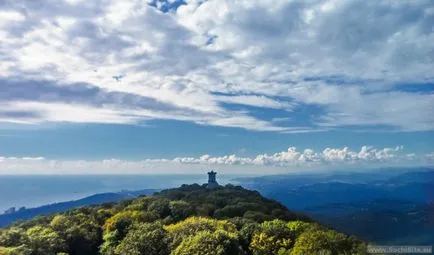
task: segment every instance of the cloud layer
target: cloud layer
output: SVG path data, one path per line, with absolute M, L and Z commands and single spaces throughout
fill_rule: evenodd
M 89 1 L 73 0 L 7 0 L 0 3 L 0 122 L 35 124 L 50 122 L 120 123 L 135 124 L 151 119 L 169 119 L 186 121 L 204 125 L 235 127 L 259 131 L 298 132 L 333 129 L 350 126 L 362 129 L 381 126 L 388 130 L 420 131 L 434 129 L 434 97 L 433 90 L 434 74 L 434 7 L 431 0 L 405 1 L 265 0 L 237 1 L 221 0 L 153 1 L 133 0 L 124 1 L 106 0 Z M 283 123 L 272 121 L 254 114 L 252 108 L 257 111 L 271 109 L 279 112 L 279 117 L 295 120 Z M 304 114 L 308 122 L 300 124 L 294 116 L 309 108 L 316 108 L 319 112 Z
M 178 157 L 171 159 L 147 159 L 132 161 L 116 159 L 96 160 L 53 160 L 42 157 L 0 157 L 0 174 L 114 174 L 119 173 L 152 174 L 177 173 L 181 174 L 192 173 L 201 173 L 210 168 L 216 168 L 221 172 L 228 174 L 239 173 L 261 174 L 286 173 L 290 171 L 302 171 L 326 169 L 330 170 L 344 168 L 361 168 L 385 166 L 428 165 L 434 165 L 434 153 L 419 155 L 412 153 L 404 153 L 402 145 L 394 148 L 376 148 L 368 146 L 362 146 L 359 151 L 353 151 L 347 147 L 341 148 L 326 148 L 319 153 L 309 148 L 299 152 L 294 146 L 285 151 L 269 154 L 261 154 L 251 157 L 242 157 L 235 155 L 216 156 L 206 155 L 198 157 Z
M 347 146 L 341 149 L 337 148 L 326 148 L 320 152 L 316 152 L 310 148 L 300 152 L 294 147 L 289 147 L 287 151 L 279 152 L 271 155 L 265 154 L 261 154 L 254 157 L 239 157 L 234 154 L 220 157 L 213 157 L 209 155 L 204 155 L 198 158 L 185 157 L 172 159 L 172 161 L 182 163 L 193 164 L 197 163 L 201 164 L 224 165 L 254 165 L 287 166 L 320 165 L 327 164 L 338 164 L 342 163 L 346 164 L 365 163 L 372 163 L 389 162 L 399 158 L 398 154 L 403 148 L 403 146 L 399 146 L 395 148 L 388 148 L 378 149 L 368 146 L 362 146 L 359 152 L 351 151 Z M 167 160 L 160 160 L 163 162 L 167 162 Z

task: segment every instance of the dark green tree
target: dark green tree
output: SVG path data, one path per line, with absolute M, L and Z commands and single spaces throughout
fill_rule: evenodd
M 148 211 L 157 213 L 158 214 L 160 218 L 164 218 L 170 215 L 170 210 L 169 203 L 170 205 L 170 200 L 166 199 L 159 199 L 155 201 L 154 201 L 149 205 L 148 210 Z
M 9 229 L 0 229 L 0 246 L 10 247 L 22 245 L 25 241 L 24 239 L 25 231 L 25 230 L 15 227 L 13 227 Z
M 50 225 L 59 235 L 65 241 L 66 247 L 66 251 L 69 255 L 92 254 L 96 254 L 102 242 L 102 230 L 95 220 L 85 214 L 80 213 L 75 215 L 70 216 L 58 215 L 54 217 L 50 224 Z
M 194 211 L 191 205 L 188 203 L 184 201 L 171 201 L 169 204 L 170 212 L 171 216 L 175 222 L 183 220 L 189 217 L 194 215 Z

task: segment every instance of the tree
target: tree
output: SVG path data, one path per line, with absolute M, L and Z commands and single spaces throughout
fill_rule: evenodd
M 67 249 L 66 250 L 69 255 L 90 254 L 97 254 L 99 246 L 102 242 L 102 231 L 98 224 L 90 216 L 80 213 L 78 214 L 69 216 L 59 215 L 55 216 L 51 222 L 50 225 L 65 241 Z
M 275 220 L 271 221 L 267 221 L 260 224 L 256 232 L 254 233 L 249 247 L 254 255 L 272 255 L 280 253 L 287 251 L 292 248 L 294 238 L 293 234 L 287 226 L 286 227 L 287 223 L 281 220 Z
M 133 210 L 142 211 L 146 211 L 149 206 L 152 202 L 156 200 L 155 198 L 146 196 L 144 197 L 140 197 L 135 200 L 129 205 L 124 209 L 129 210 Z
M 194 211 L 190 204 L 184 201 L 172 201 L 169 203 L 170 213 L 172 217 L 175 222 L 183 220 L 189 217 L 190 216 L 194 215 Z
M 150 204 L 148 208 L 148 211 L 157 213 L 158 214 L 160 218 L 164 218 L 170 215 L 170 211 L 169 202 L 171 202 L 167 199 L 158 199 Z
M 243 252 L 239 245 L 237 235 L 223 230 L 217 230 L 216 232 L 204 231 L 199 232 L 195 235 L 182 241 L 180 245 L 173 251 L 173 255 L 193 255 L 191 254 L 200 255 L 232 255 L 243 254 Z
M 295 244 L 292 252 L 294 255 L 311 254 L 328 254 L 332 255 L 339 254 L 363 254 L 367 251 L 363 249 L 363 244 L 358 241 L 348 237 L 335 231 L 329 230 L 313 229 L 302 233 L 297 240 Z
M 300 236 L 303 232 L 310 230 L 310 229 L 319 228 L 319 227 L 312 223 L 305 222 L 301 221 L 292 221 L 288 222 L 287 226 L 294 235 L 296 237 Z
M 116 214 L 107 220 L 104 225 L 104 234 L 103 238 L 104 242 L 102 246 L 101 244 L 100 250 L 102 254 L 115 254 L 115 249 L 117 246 L 127 234 L 130 226 L 136 223 L 152 222 L 158 219 L 158 215 L 153 212 L 131 211 L 127 210 L 126 211 L 122 211 Z
M 237 231 L 235 225 L 227 221 L 210 219 L 201 217 L 191 217 L 178 223 L 167 226 L 166 229 L 169 233 L 169 236 L 171 240 L 170 247 L 173 250 L 185 239 L 193 236 L 197 233 L 203 231 L 214 232 L 218 230 L 222 230 L 226 231 L 230 233 L 236 233 Z
M 251 222 L 244 224 L 239 232 L 239 235 L 240 243 L 245 251 L 249 250 L 249 246 L 252 240 L 253 236 L 256 231 L 258 231 L 259 225 L 258 223 L 254 222 Z
M 23 237 L 25 233 L 23 229 L 15 227 L 13 227 L 9 229 L 0 230 L 0 246 L 10 247 L 14 246 L 18 246 L 22 244 L 24 242 Z
M 36 226 L 31 228 L 26 231 L 26 240 L 25 245 L 32 251 L 32 255 L 47 255 L 54 254 L 65 251 L 65 246 L 64 242 L 55 231 L 49 228 L 41 226 Z
M 203 216 L 208 217 L 213 215 L 216 208 L 215 205 L 214 205 L 210 203 L 202 203 L 204 204 L 197 205 L 196 208 L 196 214 L 199 216 Z
M 244 212 L 239 206 L 233 205 L 226 205 L 226 206 L 220 209 L 217 209 L 214 213 L 213 217 L 217 219 L 227 219 L 229 218 L 243 216 Z
M 127 211 L 122 211 L 107 219 L 104 225 L 104 231 L 107 232 L 117 230 L 123 234 L 127 231 L 127 229 L 132 223 L 137 222 L 152 222 L 158 219 L 158 214 L 151 212 L 135 211 L 125 210 Z
M 248 211 L 242 216 L 245 218 L 250 219 L 257 222 L 263 222 L 267 220 L 271 220 L 272 218 L 268 215 L 264 213 L 255 211 Z
M 131 229 L 116 249 L 117 254 L 140 255 L 168 255 L 170 252 L 168 247 L 168 243 L 167 232 L 160 223 L 144 223 L 135 226 Z
M 123 238 L 120 238 L 120 235 L 117 230 L 113 230 L 115 231 L 109 232 L 104 234 L 103 238 L 103 242 L 101 246 L 100 247 L 100 253 L 104 255 L 115 255 L 117 254 L 116 251 L 117 246 Z
M 250 219 L 245 218 L 241 217 L 236 217 L 228 219 L 229 222 L 234 224 L 236 226 L 237 230 L 241 230 L 243 227 L 245 225 L 249 223 L 256 223 L 256 222 Z
M 13 247 L 0 247 L 0 255 L 31 255 L 33 254 L 31 250 L 25 245 L 19 245 L 21 246 Z

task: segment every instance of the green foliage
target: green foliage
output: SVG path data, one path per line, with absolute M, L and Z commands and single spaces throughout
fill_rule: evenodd
M 194 215 L 194 211 L 190 204 L 184 201 L 180 200 L 181 201 L 172 201 L 169 203 L 170 213 L 171 216 L 175 222 L 183 220 L 189 217 L 190 216 Z
M 155 199 L 152 197 L 148 197 L 144 196 L 146 197 L 140 197 L 132 201 L 125 209 L 126 210 L 133 210 L 142 211 L 146 211 L 149 206 Z
M 158 199 L 160 200 L 156 200 L 151 203 L 148 208 L 148 211 L 154 212 L 159 215 L 160 218 L 164 218 L 168 216 L 169 216 L 171 211 L 169 206 L 170 204 L 170 200 L 166 199 Z
M 119 245 L 116 249 L 116 254 L 141 255 L 166 255 L 170 254 L 168 243 L 167 232 L 160 223 L 143 223 L 133 227 Z
M 324 254 L 362 254 L 366 252 L 365 244 L 354 238 L 327 229 L 315 223 L 305 216 L 293 213 L 277 202 L 263 197 L 257 192 L 247 190 L 237 186 L 229 185 L 210 190 L 203 186 L 196 185 L 184 185 L 176 189 L 165 190 L 150 197 L 140 197 L 116 203 L 108 203 L 94 207 L 82 207 L 60 214 L 38 217 L 28 221 L 20 222 L 6 229 L 0 229 L 0 255 L 55 255 L 65 254 L 74 255 L 78 254 L 95 255 L 137 255 L 141 254 L 152 255 L 255 255 Z
M 268 221 L 261 223 L 254 233 L 250 244 L 250 248 L 255 255 L 272 255 L 291 250 L 294 240 L 294 235 L 291 231 L 287 226 L 287 223 L 281 220 L 274 220 L 272 221 Z
M 196 208 L 196 214 L 199 216 L 205 216 L 205 217 L 209 216 L 209 217 L 213 215 L 215 210 L 216 210 L 216 206 L 212 205 L 214 204 L 207 203 L 203 203 L 205 204 L 199 205 Z
M 69 255 L 82 254 L 94 254 L 98 252 L 98 247 L 102 240 L 102 231 L 100 227 L 94 219 L 88 215 L 80 213 L 76 215 L 67 216 L 63 215 L 58 215 L 53 218 L 50 225 L 62 238 L 66 244 L 67 250 L 66 250 Z
M 243 254 L 242 250 L 238 243 L 238 239 L 236 234 L 226 231 L 220 229 L 214 232 L 206 231 L 202 231 L 182 241 L 180 245 L 174 250 L 173 255 L 232 255 Z
M 166 229 L 169 233 L 171 241 L 170 247 L 173 249 L 177 247 L 185 238 L 191 237 L 202 231 L 214 232 L 218 230 L 221 230 L 232 233 L 236 233 L 236 226 L 228 221 L 217 220 L 199 217 L 191 217 L 181 222 L 167 226 Z
M 60 237 L 55 231 L 50 228 L 42 226 L 36 226 L 27 230 L 25 234 L 25 240 L 24 244 L 32 251 L 32 255 L 46 255 L 55 254 L 64 251 L 65 247 L 64 241 Z
M 227 219 L 228 221 L 232 223 L 236 226 L 237 230 L 241 230 L 242 229 L 244 225 L 251 223 L 257 223 L 254 221 L 246 218 L 240 217 L 233 217 L 235 218 L 231 218 Z
M 117 253 L 115 251 L 117 246 L 119 244 L 122 239 L 120 236 L 121 236 L 117 230 L 109 232 L 103 235 L 103 242 L 100 247 L 100 253 L 104 255 L 113 255 Z
M 51 220 L 53 216 L 38 216 L 26 221 L 22 221 L 17 223 L 16 226 L 20 228 L 26 229 L 30 228 L 34 226 L 47 225 Z
M 271 220 L 272 218 L 272 217 L 264 213 L 255 211 L 247 211 L 243 216 L 244 218 L 252 220 L 258 222 L 263 222 L 267 220 Z
M 159 219 L 159 215 L 154 212 L 132 211 L 128 210 L 124 210 L 119 212 L 108 219 L 106 221 L 103 227 L 104 229 L 103 244 L 100 249 L 102 254 L 116 254 L 115 250 L 118 245 L 128 233 L 130 229 L 133 224 L 146 222 L 152 222 Z
M 24 230 L 20 228 L 14 227 L 11 228 L 7 230 L 0 230 L 0 246 L 10 247 L 17 246 L 18 246 L 24 242 L 23 237 L 24 239 Z
M 293 222 L 288 222 L 287 226 L 294 235 L 296 237 L 297 237 L 304 232 L 311 229 L 317 228 L 319 227 L 311 223 L 300 221 L 291 221 Z
M 25 245 L 19 245 L 21 246 L 13 247 L 0 247 L 0 255 L 33 255 L 32 250 Z
M 364 254 L 361 252 L 365 251 L 361 242 L 349 237 L 335 231 L 330 230 L 314 229 L 310 229 L 300 235 L 295 244 L 292 252 L 294 255 L 311 254 L 328 254 L 332 255 L 339 254 Z
M 240 242 L 244 250 L 248 251 L 249 249 L 250 251 L 249 246 L 252 240 L 253 236 L 255 232 L 259 227 L 259 224 L 255 222 L 246 222 L 241 228 L 239 232 Z
M 126 232 L 131 224 L 135 222 L 153 222 L 159 218 L 156 213 L 139 211 L 133 211 L 125 210 L 127 211 L 122 211 L 109 218 L 104 225 L 104 232 L 108 232 L 116 230 L 120 232 L 123 236 Z
M 214 213 L 214 217 L 218 219 L 225 219 L 237 217 L 242 217 L 246 212 L 250 212 L 255 211 L 259 213 L 266 212 L 267 208 L 260 204 L 256 203 L 239 202 L 238 204 L 234 205 L 227 205 L 221 209 L 216 210 Z

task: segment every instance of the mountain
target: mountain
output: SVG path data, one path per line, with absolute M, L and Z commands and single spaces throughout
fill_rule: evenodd
M 424 183 L 434 183 L 434 171 L 432 171 L 432 169 L 427 168 L 426 171 L 416 171 L 408 172 L 386 179 L 390 183 L 417 183 L 415 182 Z
M 371 242 L 383 244 L 434 244 L 434 214 L 432 209 L 434 202 L 434 168 L 404 168 L 396 169 L 386 168 L 373 171 L 352 173 L 302 174 L 295 174 L 236 179 L 242 186 L 257 190 L 264 196 L 275 199 L 298 212 L 303 213 L 328 226 L 348 234 L 352 234 Z
M 364 184 L 357 184 L 337 182 L 333 181 L 334 182 L 324 182 L 300 186 L 301 187 L 290 189 L 268 189 L 263 191 L 263 194 L 279 201 L 286 205 L 290 205 L 292 208 L 303 211 L 305 208 L 327 204 L 331 202 L 336 203 L 343 203 L 357 201 L 368 201 L 377 198 L 386 196 L 387 192 L 381 188 Z
M 397 200 L 390 200 L 384 199 L 364 203 L 332 204 L 325 206 L 314 208 L 309 208 L 309 215 L 323 223 L 345 232 L 346 233 L 360 236 L 367 240 L 375 241 L 384 245 L 388 244 L 391 245 L 399 243 L 418 245 L 432 245 L 434 242 L 434 204 L 416 204 L 412 202 Z
M 289 211 L 285 206 L 274 200 L 263 197 L 259 192 L 245 189 L 240 186 L 227 185 L 211 189 L 203 185 L 193 184 L 174 189 L 163 190 L 151 196 L 140 196 L 136 198 L 123 200 L 117 203 L 108 203 L 97 206 L 87 206 L 51 215 L 37 217 L 30 220 L 17 223 L 0 231 L 0 254 L 33 254 L 37 255 L 64 254 L 88 254 L 119 255 L 123 254 L 170 255 L 192 255 L 199 254 L 222 255 L 275 254 L 285 255 L 294 254 L 366 254 L 366 244 L 355 237 L 346 235 L 327 228 L 315 222 L 305 215 Z
M 123 199 L 132 198 L 136 197 L 140 195 L 149 195 L 159 190 L 153 189 L 143 189 L 145 190 L 133 191 L 125 191 L 113 193 L 103 193 L 90 196 L 81 199 L 70 201 L 51 204 L 38 207 L 34 208 L 23 209 L 13 213 L 3 214 L 0 215 L 0 227 L 4 227 L 16 221 L 29 219 L 41 215 L 45 215 L 59 212 L 63 212 L 70 209 L 82 206 L 97 205 L 104 203 L 111 202 L 115 202 L 119 201 Z
M 418 168 L 387 168 L 364 170 L 359 172 L 353 171 L 342 171 L 317 172 L 309 173 L 299 172 L 287 174 L 262 176 L 258 177 L 251 177 L 237 178 L 233 180 L 247 186 L 263 187 L 272 186 L 280 188 L 296 188 L 300 186 L 325 182 L 361 183 L 362 184 L 384 181 L 403 174 L 411 172 L 420 173 L 425 173 L 433 170 L 432 168 L 420 167 Z

